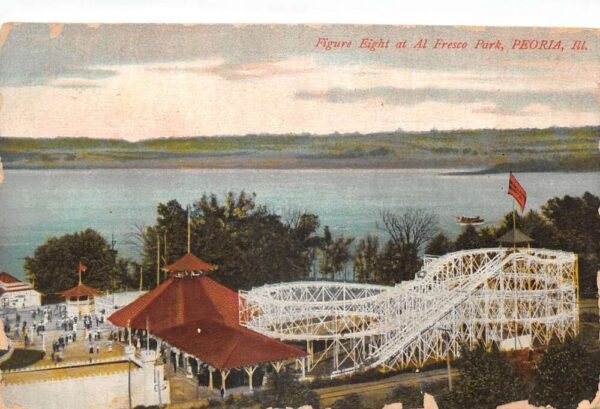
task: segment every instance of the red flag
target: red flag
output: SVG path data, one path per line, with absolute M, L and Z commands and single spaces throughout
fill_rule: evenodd
M 79 265 L 79 273 L 85 272 L 87 270 L 87 266 L 86 266 L 80 262 Z
M 514 197 L 514 198 L 519 205 L 523 214 L 526 203 L 527 196 L 525 190 L 519 183 L 515 177 L 510 172 L 509 181 L 508 194 Z

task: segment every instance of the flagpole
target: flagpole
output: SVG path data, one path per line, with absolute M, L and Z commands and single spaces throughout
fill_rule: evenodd
M 513 197 L 512 204 L 512 210 L 513 230 L 513 249 L 516 249 L 516 216 L 515 201 Z
M 187 225 L 188 229 L 187 244 L 187 249 L 188 255 L 191 251 L 191 209 L 189 205 L 188 206 L 188 216 Z
M 156 231 L 157 245 L 157 259 L 156 282 L 156 286 L 158 287 L 160 283 L 160 236 L 158 230 Z

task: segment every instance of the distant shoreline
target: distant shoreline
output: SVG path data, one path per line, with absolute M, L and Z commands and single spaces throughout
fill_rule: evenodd
M 335 166 L 323 167 L 246 167 L 242 166 L 224 167 L 179 167 L 175 166 L 171 167 L 165 166 L 142 167 L 120 166 L 102 167 L 98 166 L 92 167 L 8 167 L 4 166 L 4 172 L 19 171 L 87 171 L 110 170 L 128 170 L 133 171 L 156 170 L 210 170 L 219 171 L 223 170 L 274 171 L 280 170 L 287 171 L 326 171 L 328 170 L 337 171 L 426 171 L 437 172 L 442 175 L 447 176 L 468 176 L 500 174 L 509 172 L 508 170 L 493 168 L 481 168 L 471 169 L 445 167 L 441 168 L 429 167 L 396 167 L 392 166 L 366 167 L 339 167 Z M 511 172 L 532 173 L 543 173 L 552 172 L 569 173 L 573 172 L 582 173 L 599 173 L 600 169 L 562 169 L 558 168 L 544 169 L 521 169 L 517 167 L 512 167 Z
M 576 171 L 585 172 L 600 171 L 600 154 L 597 150 L 600 127 L 499 130 L 491 129 L 476 130 L 432 131 L 424 133 L 407 133 L 400 131 L 368 134 L 294 135 L 257 135 L 222 137 L 199 137 L 158 139 L 129 142 L 122 140 L 104 140 L 85 138 L 65 138 L 43 139 L 0 137 L 0 155 L 5 169 L 79 169 L 83 170 L 104 169 L 345 169 L 456 169 L 458 174 L 491 174 L 511 171 L 520 172 Z

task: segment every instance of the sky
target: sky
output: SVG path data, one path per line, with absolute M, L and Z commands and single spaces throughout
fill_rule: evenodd
M 44 24 L 4 24 L 0 32 L 0 136 L 46 137 L 73 136 L 135 140 L 160 137 L 303 133 L 324 134 L 335 132 L 424 131 L 432 129 L 505 128 L 600 125 L 600 30 L 509 28 L 342 25 L 288 25 Z M 515 40 L 560 40 L 564 50 L 511 50 Z M 372 51 L 358 47 L 363 38 L 390 40 L 389 48 Z M 316 46 L 319 37 L 334 41 L 352 41 L 352 47 L 328 50 Z M 432 49 L 437 39 L 469 43 L 466 49 Z M 502 42 L 503 50 L 474 49 L 478 40 Z M 570 50 L 574 40 L 586 41 L 587 51 Z M 427 49 L 412 48 L 421 39 L 428 39 Z M 406 49 L 395 49 L 395 43 L 406 40 Z

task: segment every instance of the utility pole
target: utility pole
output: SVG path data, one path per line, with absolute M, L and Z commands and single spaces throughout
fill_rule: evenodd
M 157 256 L 156 263 L 157 261 L 156 280 L 156 286 L 158 287 L 160 284 L 160 236 L 157 230 L 157 236 L 156 234 L 157 240 Z
M 132 409 L 132 403 L 131 384 L 131 357 L 128 356 L 128 403 L 129 409 Z

